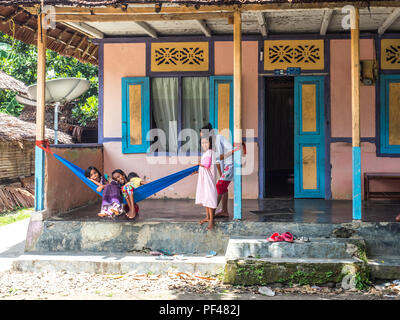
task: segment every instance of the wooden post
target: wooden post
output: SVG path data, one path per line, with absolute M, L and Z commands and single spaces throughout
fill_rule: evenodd
M 352 162 L 353 178 L 352 182 L 353 202 L 353 220 L 361 220 L 361 161 L 360 138 L 360 61 L 359 54 L 360 50 L 359 45 L 359 8 L 354 8 L 351 12 L 351 74 L 352 82 L 351 80 L 352 90 Z
M 40 13 L 38 16 L 37 43 L 37 50 L 38 54 L 37 59 L 37 97 L 36 120 L 36 141 L 45 141 L 45 91 L 46 69 L 46 29 L 43 28 L 44 14 Z M 38 211 L 44 210 L 44 178 L 45 156 L 44 151 L 36 146 L 35 151 L 35 210 Z
M 234 14 L 234 146 L 241 146 L 242 140 L 242 46 L 241 23 L 241 13 L 237 10 Z M 242 219 L 242 187 L 241 164 L 241 150 L 234 153 L 234 219 Z

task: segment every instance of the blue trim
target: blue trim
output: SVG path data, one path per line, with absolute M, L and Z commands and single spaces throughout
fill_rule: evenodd
M 259 138 L 257 137 L 242 137 L 243 142 L 247 142 L 251 143 L 249 142 L 259 143 Z
M 104 125 L 104 45 L 103 43 L 99 43 L 98 55 L 99 57 L 98 79 L 99 83 L 98 102 L 98 142 L 100 145 L 103 141 L 104 135 L 103 129 Z
M 234 175 L 233 179 L 234 185 L 234 212 L 233 219 L 240 220 L 242 219 L 242 188 L 241 159 L 242 155 L 241 150 L 234 152 Z
M 385 75 L 381 75 L 380 80 L 380 142 L 380 154 L 400 154 L 400 145 L 390 145 L 389 142 L 389 93 L 390 83 L 400 83 L 400 75 L 387 74 Z
M 325 198 L 325 145 L 324 92 L 324 76 L 300 76 L 295 78 L 295 83 L 294 87 L 295 95 L 295 163 L 294 169 L 295 185 L 295 198 Z M 311 133 L 302 131 L 302 84 L 306 83 L 315 84 L 316 86 L 316 113 L 318 117 L 316 127 L 316 132 Z M 302 163 L 302 147 L 309 146 L 317 148 L 317 188 L 312 190 L 306 190 L 302 188 L 303 184 Z
M 231 136 L 231 144 L 233 145 L 234 120 L 233 97 L 234 97 L 233 86 L 233 76 L 211 76 L 210 79 L 210 98 L 209 96 L 210 103 L 209 107 L 210 111 L 209 116 L 210 122 L 215 129 L 219 129 L 218 126 L 218 84 L 223 83 L 229 83 L 230 87 L 229 98 L 229 110 L 230 108 L 229 128 Z
M 102 148 L 103 146 L 103 144 L 93 143 L 83 143 L 81 144 L 60 144 L 54 145 L 56 144 L 52 144 L 49 146 L 53 149 L 57 149 L 74 148 Z
M 324 121 L 325 139 L 325 200 L 332 199 L 331 180 L 331 153 L 329 140 L 331 137 L 331 98 L 330 75 L 330 57 L 330 40 L 325 37 L 324 44 L 325 56 L 324 54 L 326 70 L 329 72 L 324 79 L 325 83 L 324 94 L 325 97 L 324 102 L 324 113 L 325 117 Z
M 45 152 L 41 149 L 39 147 L 35 146 L 35 201 L 34 208 L 35 206 L 35 211 L 40 211 L 44 210 L 44 193 L 45 189 L 44 185 L 45 181 L 44 176 L 45 178 Z
M 259 151 L 258 149 L 259 157 L 258 171 L 259 191 L 259 199 L 263 199 L 265 196 L 265 183 L 264 185 L 265 177 L 265 165 L 264 161 L 265 155 L 265 99 L 265 76 L 259 76 L 258 79 L 258 133 Z
M 348 143 L 352 143 L 352 137 L 330 137 L 329 139 L 329 143 L 337 143 L 341 142 Z M 362 137 L 361 139 L 360 137 L 360 142 L 365 142 L 374 143 L 376 142 L 376 138 L 374 137 Z
M 149 149 L 150 143 L 146 138 L 150 130 L 150 117 L 149 78 L 145 77 L 136 77 L 132 78 L 122 78 L 122 153 L 145 153 Z M 130 145 L 130 126 L 129 105 L 130 107 L 129 98 L 129 93 L 128 91 L 129 85 L 141 85 L 141 107 L 142 143 L 138 145 Z
M 103 143 L 114 142 L 122 142 L 122 137 L 107 137 L 103 138 Z
M 352 215 L 354 220 L 361 220 L 362 216 L 361 203 L 362 205 L 361 196 L 361 151 L 360 147 L 352 147 L 352 168 L 353 172 L 352 187 L 353 198 Z
M 163 42 L 185 42 L 208 41 L 214 42 L 217 41 L 233 41 L 233 35 L 213 35 L 211 39 L 205 36 L 189 36 L 185 35 L 179 36 L 161 36 L 156 39 L 150 38 L 145 36 L 141 37 L 125 37 L 127 36 L 106 37 L 102 39 L 93 39 L 93 44 L 114 43 L 140 43 Z M 260 41 L 278 39 L 286 40 L 297 39 L 320 39 L 324 38 L 329 39 L 350 39 L 350 34 L 344 33 L 329 34 L 322 36 L 319 34 L 301 34 L 292 35 L 294 34 L 269 34 L 265 37 L 258 35 L 254 35 L 242 34 L 242 41 Z M 366 32 L 360 32 L 360 39 L 367 39 L 376 37 L 376 33 Z M 400 38 L 400 33 L 385 33 L 379 38 Z

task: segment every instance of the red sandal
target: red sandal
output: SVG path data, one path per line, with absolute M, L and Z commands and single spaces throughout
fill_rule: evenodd
M 284 240 L 281 235 L 278 234 L 280 233 L 276 233 L 272 234 L 268 239 L 267 237 L 267 241 L 272 242 L 280 242 Z
M 286 232 L 282 234 L 281 237 L 282 237 L 284 241 L 289 242 L 293 242 L 293 236 L 290 232 Z

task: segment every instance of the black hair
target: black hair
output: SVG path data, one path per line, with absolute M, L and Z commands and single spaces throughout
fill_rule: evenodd
M 124 176 L 125 180 L 128 181 L 128 179 L 125 173 L 120 169 L 115 169 L 112 173 L 112 178 L 114 174 L 117 173 L 122 174 L 120 175 Z
M 211 123 L 206 124 L 208 125 L 203 126 L 200 130 L 200 131 L 205 130 L 209 130 L 209 131 L 213 130 L 212 125 Z
M 90 174 L 92 170 L 94 170 L 98 173 L 100 178 L 102 177 L 102 175 L 99 170 L 95 167 L 93 166 L 89 166 L 85 171 L 85 177 L 90 178 Z
M 201 136 L 200 143 L 200 147 L 201 145 L 201 140 L 204 139 L 208 139 L 209 143 L 209 149 L 213 149 L 213 146 L 214 138 L 212 134 L 207 134 L 209 135 L 206 135 L 202 137 Z
M 132 172 L 129 173 L 127 179 L 128 177 L 128 181 L 129 181 L 133 178 L 140 177 L 136 174 L 138 173 Z

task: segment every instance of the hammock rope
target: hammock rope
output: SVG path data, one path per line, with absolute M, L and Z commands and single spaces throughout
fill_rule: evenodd
M 143 200 L 160 191 L 177 182 L 190 175 L 194 172 L 198 170 L 198 165 L 191 167 L 156 180 L 143 185 L 139 187 L 134 190 L 134 199 L 135 203 Z M 84 173 L 86 172 L 81 168 L 72 163 L 58 155 L 52 152 L 49 146 L 48 140 L 43 141 L 37 141 L 36 145 L 43 150 L 51 154 L 64 165 L 69 169 L 81 180 L 91 189 L 95 192 L 101 197 L 103 193 L 96 190 L 98 186 L 87 178 Z

